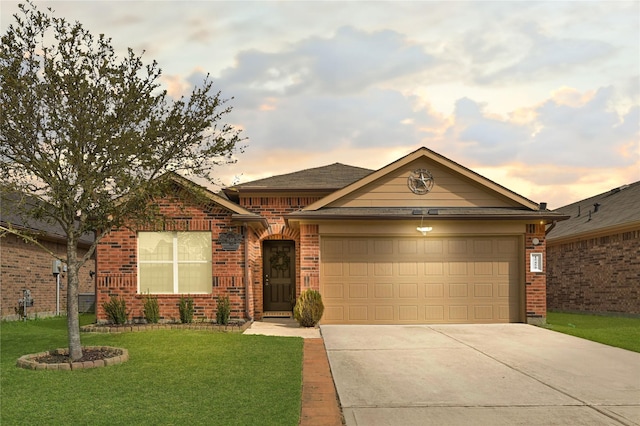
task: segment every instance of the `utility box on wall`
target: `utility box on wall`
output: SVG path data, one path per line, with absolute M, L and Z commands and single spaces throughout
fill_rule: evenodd
M 530 256 L 530 272 L 543 272 L 543 253 L 531 253 Z

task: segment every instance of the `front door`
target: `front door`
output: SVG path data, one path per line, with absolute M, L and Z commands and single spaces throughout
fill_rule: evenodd
M 295 297 L 293 293 L 295 288 L 295 246 L 293 241 L 273 240 L 275 241 L 264 241 L 263 248 L 263 289 L 264 311 L 290 311 L 292 308 L 292 297 Z

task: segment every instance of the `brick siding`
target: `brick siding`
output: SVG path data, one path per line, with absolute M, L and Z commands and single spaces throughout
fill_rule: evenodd
M 539 325 L 544 325 L 546 322 L 547 300 L 546 291 L 547 261 L 545 253 L 546 248 L 545 231 L 545 225 L 539 224 L 526 224 L 525 247 L 525 306 L 527 323 Z M 543 257 L 542 272 L 531 272 L 530 258 L 532 253 L 542 253 Z M 534 246 L 533 239 L 538 238 L 538 244 Z
M 253 292 L 252 302 L 254 319 L 259 320 L 263 318 L 264 311 L 263 300 L 263 279 L 262 242 L 266 240 L 288 240 L 294 242 L 296 255 L 295 270 L 295 296 L 297 297 L 304 287 L 302 271 L 306 266 L 301 249 L 306 243 L 301 238 L 301 232 L 286 226 L 284 215 L 300 209 L 318 200 L 320 197 L 296 197 L 288 196 L 246 197 L 240 196 L 240 206 L 267 219 L 269 227 L 259 235 L 256 235 L 250 248 L 252 294 Z M 306 226 L 302 225 L 301 230 Z
M 548 264 L 548 279 L 547 302 L 550 310 L 600 313 L 614 313 L 640 315 L 640 229 L 606 236 L 559 244 L 549 244 L 547 248 Z
M 17 319 L 18 300 L 23 297 L 22 289 L 29 289 L 34 300 L 34 306 L 27 308 L 28 315 L 41 317 L 55 315 L 56 311 L 56 280 L 52 272 L 52 265 L 53 257 L 41 248 L 13 235 L 8 234 L 0 238 L 0 254 L 1 262 L 0 275 L 1 291 L 0 318 L 5 319 Z M 88 272 L 95 271 L 94 261 L 90 260 L 80 269 L 79 284 L 79 293 L 95 294 L 95 282 Z M 49 241 L 40 241 L 48 249 L 62 257 L 66 257 L 66 244 Z M 61 279 L 62 287 L 60 294 L 60 312 L 66 315 L 67 291 L 66 274 Z M 81 248 L 78 255 L 83 256 L 87 251 Z
M 215 319 L 218 297 L 228 296 L 231 301 L 231 319 L 245 319 L 246 292 L 244 273 L 244 239 L 236 251 L 225 251 L 218 242 L 220 234 L 224 232 L 246 233 L 244 227 L 231 224 L 231 212 L 215 205 L 200 206 L 187 203 L 175 198 L 166 198 L 159 203 L 160 210 L 167 219 L 162 223 L 152 227 L 140 227 L 136 231 L 210 231 L 212 242 L 212 294 L 199 294 L 189 295 L 194 301 L 194 321 Z M 139 320 L 143 318 L 143 304 L 144 294 L 139 293 L 137 287 L 137 233 L 127 228 L 113 229 L 100 243 L 97 250 L 97 320 L 103 323 L 107 318 L 102 305 L 112 296 L 125 298 L 130 319 Z M 160 316 L 163 321 L 179 320 L 179 300 L 182 295 L 176 294 L 157 295 L 160 309 Z

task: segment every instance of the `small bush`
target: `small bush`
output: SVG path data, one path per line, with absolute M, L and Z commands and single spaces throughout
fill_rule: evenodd
M 301 293 L 297 300 L 294 310 L 294 317 L 302 327 L 314 327 L 320 320 L 324 311 L 324 307 L 320 293 L 315 290 L 306 290 Z
M 104 302 L 102 306 L 106 314 L 109 321 L 110 322 L 117 325 L 122 324 L 126 324 L 128 320 L 128 314 L 126 308 L 126 303 L 125 299 L 121 297 L 111 296 L 110 302 Z
M 143 312 L 145 320 L 149 323 L 155 324 L 159 322 L 159 306 L 157 297 L 148 294 L 144 296 L 144 305 Z
M 192 297 L 180 297 L 179 308 L 180 319 L 181 323 L 192 323 L 193 321 L 194 309 L 194 305 Z
M 229 323 L 230 313 L 230 301 L 228 295 L 223 297 L 218 297 L 217 301 L 216 322 L 219 324 L 227 325 Z

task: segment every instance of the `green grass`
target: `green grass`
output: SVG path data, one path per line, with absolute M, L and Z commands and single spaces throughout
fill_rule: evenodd
M 302 377 L 302 339 L 294 338 L 245 335 L 194 330 L 162 330 L 134 333 L 110 334 L 82 334 L 82 345 L 107 345 L 129 349 L 129 362 L 109 367 L 71 371 L 36 371 L 16 368 L 16 360 L 22 355 L 67 346 L 65 317 L 21 322 L 1 322 L 0 327 L 0 425 L 38 424 L 147 425 L 246 425 L 250 424 L 297 425 L 299 420 Z M 81 322 L 88 323 L 92 320 L 84 318 Z
M 556 331 L 572 335 L 597 342 L 633 351 L 640 352 L 640 318 L 630 318 L 566 313 L 548 312 L 547 317 L 547 328 Z

